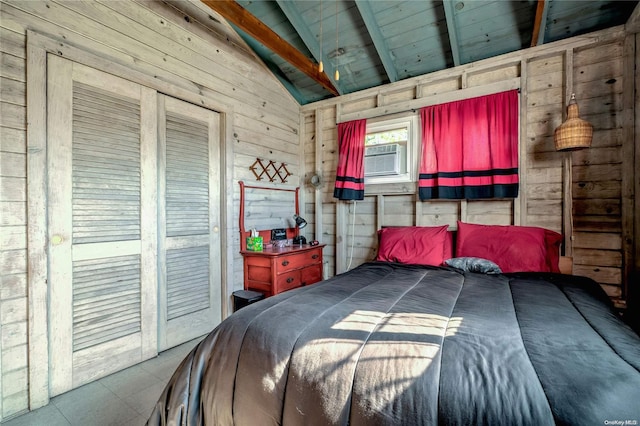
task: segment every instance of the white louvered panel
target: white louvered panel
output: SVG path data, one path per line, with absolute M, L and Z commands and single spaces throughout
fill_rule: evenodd
M 208 150 L 209 138 L 207 123 L 198 122 L 167 112 L 166 133 L 166 231 L 167 237 L 205 234 L 209 232 L 209 154 Z
M 82 112 L 81 116 L 92 118 L 91 122 L 98 124 L 94 120 L 100 118 L 102 123 L 107 124 L 101 128 L 107 127 L 111 129 L 117 128 L 122 129 L 130 129 L 124 133 L 139 130 L 139 104 L 131 98 L 118 95 L 111 91 L 106 91 L 96 87 L 74 81 L 73 92 L 74 97 L 73 104 L 74 111 Z M 95 127 L 97 130 L 101 127 Z
M 49 371 L 49 396 L 57 395 L 157 355 L 157 276 L 158 206 L 157 202 L 158 170 L 157 92 L 133 82 L 53 55 L 47 57 L 47 212 L 48 238 L 61 241 L 48 248 L 49 274 L 49 362 L 56 367 Z
M 165 350 L 210 331 L 220 319 L 219 275 L 220 271 L 219 212 L 216 208 L 220 199 L 219 177 L 220 117 L 218 113 L 166 96 L 159 96 L 159 128 L 158 139 L 160 152 L 159 206 L 159 251 L 158 258 L 160 267 L 159 282 L 159 349 Z
M 208 308 L 210 299 L 209 294 L 209 246 L 195 247 L 167 250 L 167 318 L 172 319 Z
M 73 143 L 72 147 L 73 167 L 72 199 L 73 207 L 73 244 L 140 239 L 140 107 L 138 101 L 75 82 L 73 93 Z
M 77 351 L 121 337 L 141 331 L 141 307 L 140 255 L 131 255 L 101 259 L 73 261 L 73 350 Z

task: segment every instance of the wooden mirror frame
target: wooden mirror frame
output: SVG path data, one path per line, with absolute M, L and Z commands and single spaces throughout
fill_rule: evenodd
M 239 181 L 240 189 L 239 223 L 240 237 L 240 245 L 241 251 L 246 251 L 246 238 L 250 236 L 251 231 L 245 229 L 245 188 L 271 191 L 276 191 L 295 192 L 295 214 L 299 216 L 299 186 L 294 189 L 269 187 L 252 185 L 246 185 L 243 181 Z M 258 230 L 258 235 L 263 237 L 263 241 L 266 242 L 270 241 L 271 237 L 271 229 L 267 229 L 265 230 Z M 287 239 L 293 239 L 297 234 L 297 228 L 293 227 L 286 228 Z

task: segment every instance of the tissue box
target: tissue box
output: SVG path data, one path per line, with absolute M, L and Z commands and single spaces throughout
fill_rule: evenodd
M 263 239 L 262 235 L 257 237 L 247 237 L 246 240 L 246 244 L 247 250 L 254 251 L 262 251 L 263 249 Z

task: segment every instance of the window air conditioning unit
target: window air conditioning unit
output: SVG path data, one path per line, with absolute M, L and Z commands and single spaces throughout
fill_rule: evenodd
M 399 144 L 385 144 L 366 147 L 364 160 L 365 176 L 396 175 L 400 174 L 400 148 Z

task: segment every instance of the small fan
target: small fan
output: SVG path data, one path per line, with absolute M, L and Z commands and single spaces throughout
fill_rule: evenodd
M 313 187 L 318 188 L 322 185 L 322 179 L 320 175 L 316 174 L 315 174 L 310 177 L 309 182 Z

